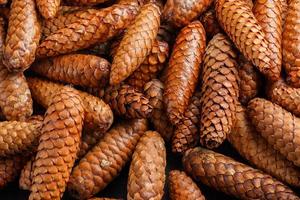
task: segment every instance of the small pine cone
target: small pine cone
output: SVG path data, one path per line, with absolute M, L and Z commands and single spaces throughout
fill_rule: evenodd
M 175 41 L 177 33 L 177 30 L 172 25 L 168 23 L 163 23 L 162 21 L 162 25 L 161 23 L 156 39 L 157 37 L 157 40 L 162 41 L 166 41 L 169 45 L 169 47 L 173 46 L 173 44 Z
M 289 4 L 285 22 L 282 39 L 283 51 L 283 63 L 285 70 L 287 74 L 287 79 L 289 84 L 294 87 L 300 87 L 300 66 L 299 62 L 300 56 L 299 50 L 300 40 L 300 35 L 299 31 L 300 25 L 300 0 L 292 0 Z
M 54 18 L 56 15 L 58 11 L 60 6 L 61 0 L 36 0 L 37 7 L 41 15 L 46 19 Z
M 262 79 L 261 75 L 252 64 L 252 63 L 248 61 L 242 56 L 240 56 L 239 61 L 238 73 L 239 75 L 240 80 L 239 87 L 239 99 L 242 104 L 247 105 L 248 102 L 259 94 L 260 90 L 262 86 Z
M 172 170 L 169 174 L 168 181 L 169 179 L 169 189 L 170 199 L 173 200 L 205 200 L 205 198 L 200 189 L 199 189 L 197 185 L 185 172 L 176 170 Z
M 175 125 L 180 121 L 184 113 L 195 90 L 198 81 L 198 77 L 206 45 L 205 31 L 202 25 L 199 21 L 194 21 L 187 26 L 183 28 L 177 36 L 173 51 L 171 55 L 165 81 L 164 101 L 166 105 L 167 114 L 172 124 Z
M 108 82 L 109 78 L 110 63 L 106 60 L 102 58 L 93 55 L 75 54 L 71 54 L 67 55 L 64 55 L 52 58 L 43 59 L 43 60 L 36 63 L 30 68 L 35 72 L 50 79 L 55 81 L 59 81 L 76 85 L 84 86 L 89 87 L 105 87 Z
M 30 190 L 32 183 L 32 179 L 31 174 L 33 166 L 33 164 L 35 157 L 33 157 L 28 161 L 27 162 L 23 168 L 20 175 L 19 182 L 19 188 L 23 190 Z
M 106 89 L 104 97 L 104 101 L 109 104 L 113 111 L 117 116 L 123 116 L 128 119 L 143 118 L 147 118 L 151 116 L 153 108 L 152 107 L 149 103 L 149 99 L 147 98 L 141 93 L 132 87 L 128 85 L 122 85 L 120 86 L 112 86 Z
M 206 49 L 203 66 L 202 75 L 201 102 L 202 107 L 201 110 L 200 133 L 200 144 L 208 148 L 215 148 L 222 144 L 230 132 L 236 118 L 235 115 L 235 110 L 239 95 L 237 65 L 236 60 L 237 56 L 232 44 L 227 37 L 221 34 L 217 34 L 209 43 Z
M 19 153 L 23 153 L 33 151 L 35 151 L 38 143 L 39 138 L 41 134 L 40 130 L 42 125 L 41 121 L 40 123 L 19 122 L 17 121 L 6 121 L 4 122 L 0 122 L 0 156 L 3 157 L 7 157 L 15 155 Z
M 162 199 L 164 191 L 165 179 L 166 155 L 166 151 L 164 142 L 158 132 L 152 131 L 147 131 L 140 139 L 133 154 L 132 159 L 130 166 L 127 187 L 127 199 L 130 200 L 136 199 L 145 200 L 151 199 L 154 200 L 158 200 Z
M 220 27 L 215 14 L 215 10 L 214 9 L 210 9 L 200 16 L 200 20 L 203 25 L 204 28 L 206 33 L 206 37 L 208 38 L 208 41 L 216 35 L 216 34 L 221 33 L 222 33 L 222 31 L 221 27 Z
M 183 163 L 185 171 L 192 176 L 195 180 L 200 181 L 206 185 L 214 188 L 217 190 L 240 199 L 248 200 L 253 199 L 262 199 L 269 200 L 280 199 L 299 200 L 295 193 L 289 188 L 287 186 L 259 170 L 255 169 L 236 161 L 231 158 L 215 152 L 198 147 L 194 149 L 188 150 L 183 158 Z
M 84 117 L 84 109 L 82 100 L 76 90 L 69 87 L 64 87 L 61 91 L 56 93 L 52 98 L 49 106 L 46 112 L 43 124 L 38 150 L 33 163 L 31 193 L 29 197 L 30 200 L 37 199 L 61 199 L 66 187 L 71 171 L 76 159 L 76 155 L 79 149 L 80 140 Z
M 163 17 L 164 19 L 177 27 L 182 27 L 187 25 L 198 17 L 204 12 L 208 9 L 213 2 L 213 0 L 183 0 L 185 1 L 179 0 L 167 0 L 163 12 Z
M 37 50 L 37 57 L 49 57 L 72 52 L 89 47 L 100 42 L 104 42 L 112 38 L 130 25 L 138 12 L 139 6 L 134 2 L 130 2 L 128 3 L 118 4 L 102 9 L 95 13 L 89 15 L 83 19 L 78 20 L 73 23 L 69 24 L 63 28 L 58 30 L 54 33 L 47 37 L 39 46 Z
M 247 116 L 246 109 L 242 106 L 238 104 L 236 112 L 237 119 L 231 133 L 229 134 L 227 139 L 238 152 L 242 156 L 254 166 L 262 170 L 276 178 L 281 181 L 293 186 L 300 187 L 300 170 L 291 162 L 287 160 L 284 156 L 274 149 L 272 145 L 268 144 L 266 140 L 257 132 L 256 132 L 255 128 L 251 123 Z
M 163 83 L 156 79 L 153 79 L 153 80 L 145 84 L 144 88 L 144 92 L 145 96 L 149 99 L 149 103 L 153 108 L 152 115 L 150 119 L 150 120 L 154 126 L 154 128 L 157 132 L 161 134 L 161 135 L 167 143 L 171 140 L 173 133 L 174 128 L 172 124 L 170 122 L 165 112 L 165 109 L 163 101 L 163 95 L 164 87 Z
M 41 35 L 41 28 L 40 24 L 38 20 L 37 13 L 35 7 L 35 0 L 12 0 L 10 12 L 5 46 L 4 49 L 4 55 L 3 62 L 7 68 L 11 71 L 19 72 L 25 70 L 34 62 L 35 58 L 36 51 L 38 46 Z
M 201 106 L 200 99 L 200 94 L 198 93 L 191 98 L 190 104 L 184 114 L 184 116 L 177 126 L 176 126 L 172 140 L 172 151 L 176 153 L 184 153 L 187 149 L 195 147 L 198 144 L 199 140 L 199 130 L 198 126 L 200 121 L 200 110 Z
M 271 145 L 284 156 L 295 165 L 299 167 L 300 165 L 300 119 L 295 116 L 278 105 L 271 102 L 267 100 L 259 98 L 255 98 L 249 102 L 248 107 L 248 113 L 251 120 L 256 129 L 267 141 Z
M 259 24 L 252 12 L 250 7 L 246 1 L 242 0 L 216 0 L 215 9 L 217 18 L 221 26 L 235 44 L 238 49 L 242 52 L 246 59 L 252 62 L 259 70 L 262 73 L 272 80 L 277 80 L 280 76 L 280 72 L 277 68 L 272 61 L 272 52 L 268 47 L 268 43 L 265 35 L 262 28 Z
M 154 4 L 150 3 L 142 7 L 140 12 L 137 16 L 132 24 L 127 30 L 122 39 L 115 55 L 113 59 L 110 76 L 110 84 L 115 85 L 119 84 L 128 77 L 142 64 L 144 60 L 150 53 L 159 29 L 160 23 L 160 10 L 158 6 Z
M 114 127 L 108 132 L 107 132 L 102 140 L 98 143 L 82 158 L 77 166 L 73 169 L 68 186 L 68 190 L 72 197 L 78 199 L 86 199 L 102 190 L 115 178 L 130 159 L 132 154 L 139 139 L 147 129 L 147 120 L 143 119 L 134 119 L 136 120 L 127 121 Z
M 161 41 L 156 40 L 153 45 L 150 53 L 139 67 L 127 78 L 126 82 L 130 85 L 141 91 L 143 90 L 145 84 L 153 79 L 157 77 L 157 76 L 164 67 L 165 61 L 166 63 L 169 53 L 169 48 L 168 43 Z

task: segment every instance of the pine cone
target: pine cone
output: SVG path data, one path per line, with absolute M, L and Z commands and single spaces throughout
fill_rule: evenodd
M 36 0 L 36 2 L 38 9 L 40 13 L 45 19 L 54 18 L 56 15 L 59 9 L 60 4 L 61 0 Z

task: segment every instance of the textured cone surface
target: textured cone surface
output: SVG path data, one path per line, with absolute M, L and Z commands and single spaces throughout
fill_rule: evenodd
M 183 172 L 176 170 L 174 170 L 169 173 L 168 181 L 169 179 L 169 189 L 170 199 L 173 200 L 205 200 L 204 196 L 198 187 L 196 183 L 194 183 L 192 179 Z
M 173 134 L 174 127 L 173 126 L 170 122 L 167 116 L 165 111 L 165 107 L 163 101 L 163 95 L 164 87 L 163 83 L 156 79 L 153 79 L 153 80 L 145 84 L 144 88 L 144 92 L 146 96 L 149 100 L 149 104 L 153 107 L 152 115 L 150 119 L 156 131 L 161 134 L 161 135 L 167 143 L 168 142 L 170 141 Z
M 132 24 L 127 30 L 124 36 L 121 41 L 113 60 L 112 65 L 110 76 L 110 85 L 116 85 L 120 83 L 132 74 L 143 62 L 147 55 L 150 53 L 159 29 L 160 23 L 160 12 L 159 7 L 154 4 L 150 3 L 142 7 L 140 12 L 137 16 Z
M 265 39 L 267 40 L 268 44 L 268 49 L 272 51 L 270 56 L 272 64 L 274 68 L 273 72 L 280 75 L 282 63 L 282 6 L 280 0 L 256 0 L 254 6 L 252 10 L 257 20 L 265 34 Z
M 110 7 L 100 10 L 97 13 L 93 14 L 86 18 L 77 21 L 68 25 L 49 36 L 42 42 L 37 50 L 37 56 L 42 57 L 53 56 L 61 54 L 64 54 L 89 47 L 99 42 L 104 42 L 110 39 L 119 33 L 129 25 L 135 17 L 138 11 L 138 4 L 134 3 L 122 4 L 116 4 Z
M 242 52 L 246 59 L 252 62 L 259 70 L 262 73 L 272 80 L 276 80 L 279 78 L 280 74 L 271 59 L 272 52 L 268 48 L 268 43 L 265 35 L 259 23 L 256 19 L 247 3 L 243 0 L 216 0 L 216 15 L 218 20 L 220 24 L 239 50 Z
M 1 59 L 0 63 L 2 63 L 3 55 L 3 49 L 5 41 L 6 33 L 5 24 L 6 26 L 6 20 L 2 17 L 0 15 L 0 61 Z
M 201 103 L 202 107 L 201 109 L 200 132 L 200 144 L 208 148 L 215 148 L 222 144 L 226 137 L 230 133 L 236 117 L 235 116 L 236 103 L 238 102 L 239 93 L 237 64 L 235 60 L 237 56 L 233 48 L 232 44 L 227 37 L 221 34 L 217 34 L 209 43 L 206 49 L 203 66 L 202 76 Z
M 33 63 L 41 35 L 41 29 L 40 25 L 38 21 L 37 14 L 35 7 L 35 0 L 13 0 L 11 6 L 8 27 L 6 41 L 4 49 L 4 59 L 3 61 L 6 67 L 11 71 L 23 71 L 29 67 Z
M 300 41 L 300 35 L 299 31 L 300 25 L 300 0 L 292 0 L 294 1 L 290 1 L 284 27 L 282 42 L 283 46 L 283 64 L 288 77 L 287 78 L 288 82 L 294 87 L 300 87 L 300 65 L 299 61 L 300 57 L 299 49 Z
M 145 84 L 153 79 L 157 77 L 157 76 L 164 67 L 164 65 L 167 60 L 169 54 L 169 50 L 168 43 L 162 41 L 158 41 L 156 40 L 153 45 L 150 53 L 139 67 L 134 71 L 132 75 L 130 75 L 126 81 L 128 84 L 142 91 Z
M 206 33 L 207 39 L 210 40 L 215 35 L 222 32 L 222 31 L 221 27 L 220 27 L 215 14 L 215 10 L 214 9 L 210 9 L 204 13 L 200 18 L 201 23 L 202 23 Z
M 267 94 L 269 98 L 272 102 L 281 106 L 295 115 L 299 117 L 300 117 L 300 89 L 298 88 L 294 88 L 285 83 L 283 79 L 280 80 L 275 82 L 271 84 L 270 85 L 267 89 Z
M 75 3 L 81 5 L 94 5 L 106 2 L 106 1 L 110 1 L 108 0 L 69 0 L 73 3 Z
M 83 125 L 84 111 L 82 100 L 76 90 L 69 87 L 64 87 L 61 91 L 56 93 L 52 98 L 49 106 L 46 112 L 43 123 L 42 132 L 40 139 L 37 153 L 33 164 L 31 193 L 28 199 L 61 199 L 66 187 L 73 166 L 75 161 L 77 152 L 79 148 L 81 133 Z
M 253 165 L 271 175 L 276 178 L 293 186 L 300 187 L 300 170 L 289 161 L 282 155 L 278 151 L 274 150 L 273 146 L 268 144 L 266 140 L 256 131 L 254 126 L 250 122 L 247 116 L 246 109 L 238 104 L 236 113 L 237 119 L 232 131 L 228 136 L 228 140 L 232 145 L 239 153 L 243 157 L 247 160 Z
M 37 62 L 30 68 L 35 72 L 52 80 L 59 81 L 76 85 L 92 87 L 104 87 L 108 83 L 110 67 L 110 63 L 106 60 L 102 58 L 93 55 L 73 54 L 68 55 L 64 55 L 52 58 L 44 59 L 43 61 Z
M 248 61 L 242 56 L 241 57 L 240 55 L 238 72 L 240 80 L 239 87 L 239 99 L 242 104 L 247 105 L 248 102 L 252 99 L 257 96 L 260 91 L 262 84 L 262 79 L 261 75 L 252 64 L 252 63 Z
M 36 149 L 41 131 L 40 131 L 42 124 L 41 122 L 39 123 L 20 122 L 16 121 L 7 121 L 3 122 L 0 122 L 0 155 L 1 157 L 5 157 L 12 156 L 19 153 L 29 152 Z
M 213 2 L 213 0 L 184 0 L 186 1 L 178 0 L 167 0 L 163 12 L 163 18 L 167 20 L 169 22 L 177 27 L 180 27 L 188 25 L 189 23 L 198 17 L 209 8 L 209 7 Z
M 185 171 L 192 176 L 195 180 L 200 181 L 206 185 L 214 188 L 217 190 L 240 199 L 248 200 L 253 199 L 263 199 L 267 200 L 280 199 L 298 200 L 299 199 L 294 192 L 282 183 L 270 176 L 257 169 L 254 169 L 246 165 L 236 161 L 231 158 L 215 152 L 198 147 L 198 148 L 188 150 L 183 158 L 183 163 Z
M 206 44 L 205 31 L 202 25 L 199 21 L 196 21 L 191 23 L 180 31 L 179 35 L 177 36 L 175 44 L 170 59 L 165 82 L 164 101 L 166 105 L 168 117 L 173 125 L 176 125 L 183 116 L 184 112 L 188 105 L 196 86 L 200 69 L 200 65 L 202 62 Z
M 200 99 L 200 94 L 198 93 L 193 96 L 187 109 L 184 114 L 184 116 L 180 122 L 178 124 L 175 129 L 173 138 L 172 139 L 172 151 L 177 153 L 181 153 L 185 152 L 187 149 L 194 147 L 198 144 L 199 140 L 199 130 L 198 126 L 200 122 L 200 110 L 201 106 Z
M 23 190 L 30 190 L 32 183 L 32 179 L 31 175 L 34 159 L 36 157 L 32 157 L 32 159 L 28 161 L 27 162 L 23 168 L 20 175 L 19 182 L 19 188 Z
M 166 155 L 165 145 L 163 140 L 158 132 L 152 131 L 147 131 L 141 138 L 138 143 L 134 152 L 129 170 L 129 174 L 127 186 L 127 199 L 130 200 L 134 199 L 145 200 L 151 199 L 154 200 L 158 200 L 162 199 L 164 191 L 165 179 Z
M 82 99 L 84 106 L 85 113 L 84 124 L 84 134 L 92 134 L 96 131 L 105 132 L 109 129 L 113 121 L 113 114 L 110 108 L 105 102 L 100 99 L 85 92 L 77 91 Z M 65 87 L 63 85 L 45 80 L 37 78 L 28 78 L 28 82 L 31 92 L 32 90 L 32 95 L 36 102 L 43 106 L 43 107 L 48 108 L 53 95 L 61 90 Z
M 60 3 L 61 0 L 36 0 L 36 3 L 39 11 L 42 16 L 46 19 L 47 19 L 55 17 L 59 9 Z
M 106 89 L 104 98 L 105 102 L 109 104 L 112 109 L 117 116 L 124 116 L 124 117 L 129 119 L 142 118 L 146 118 L 150 117 L 153 109 L 151 105 L 149 103 L 149 99 L 144 96 L 143 94 L 132 87 L 128 85 L 124 85 L 120 86 L 113 86 Z
M 94 146 L 80 161 L 78 165 L 73 170 L 68 186 L 69 193 L 76 199 L 86 199 L 97 193 L 106 187 L 119 173 L 130 158 L 140 137 L 142 136 L 147 129 L 147 121 L 144 119 L 136 119 L 129 122 L 117 125 L 110 130 L 99 143 Z
M 296 166 L 300 167 L 300 119 L 278 105 L 271 102 L 267 100 L 259 98 L 255 98 L 249 102 L 248 107 L 248 113 L 251 120 L 256 129 L 268 142 L 271 145 L 289 160 L 293 162 Z

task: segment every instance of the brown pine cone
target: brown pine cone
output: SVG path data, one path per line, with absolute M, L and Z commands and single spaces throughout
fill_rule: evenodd
M 284 26 L 287 14 L 288 8 L 288 4 L 287 0 L 280 0 L 281 4 L 282 14 L 282 28 L 283 30 Z
M 220 27 L 215 14 L 215 10 L 214 9 L 210 9 L 204 13 L 200 16 L 200 20 L 203 25 L 204 28 L 206 33 L 206 38 L 207 36 L 208 41 L 212 38 L 217 34 L 222 32 L 222 31 L 221 27 Z
M 110 84 L 115 85 L 119 84 L 128 77 L 142 64 L 145 59 L 150 53 L 159 29 L 160 23 L 160 10 L 158 6 L 154 4 L 150 3 L 142 7 L 140 12 L 137 16 L 132 24 L 127 30 L 123 37 L 117 50 L 116 54 L 113 59 L 110 76 Z
M 56 15 L 59 9 L 60 4 L 61 0 L 36 0 L 37 7 L 40 13 L 45 19 L 54 18 Z
M 64 55 L 52 58 L 43 59 L 43 60 L 35 63 L 31 68 L 35 72 L 50 79 L 55 81 L 59 81 L 76 85 L 91 87 L 103 87 L 107 84 L 109 79 L 110 63 L 106 60 L 102 58 L 93 55 L 75 54 L 70 54 L 68 55 Z
M 6 26 L 6 20 L 4 18 L 0 16 L 0 63 L 2 63 L 3 55 L 3 49 L 5 41 L 6 33 L 5 24 Z
M 198 81 L 198 77 L 202 60 L 206 45 L 205 31 L 202 25 L 199 21 L 194 21 L 180 31 L 179 35 L 177 37 L 172 54 L 171 55 L 165 81 L 164 101 L 166 105 L 167 110 L 167 114 L 172 124 L 175 125 L 180 121 L 187 107 L 196 87 Z
M 25 165 L 22 170 L 20 175 L 19 182 L 19 188 L 23 190 L 30 190 L 32 183 L 32 179 L 31 175 L 33 164 L 35 157 L 32 157 Z
M 10 11 L 8 27 L 6 41 L 4 49 L 4 57 L 3 62 L 7 68 L 11 71 L 19 72 L 25 70 L 34 62 L 35 58 L 36 50 L 38 46 L 41 35 L 41 29 L 40 25 L 38 21 L 37 13 L 35 7 L 35 0 L 12 0 L 11 8 Z
M 200 144 L 208 148 L 215 148 L 221 145 L 231 131 L 233 125 L 236 118 L 235 113 L 235 108 L 238 101 L 239 94 L 237 65 L 236 60 L 237 56 L 233 46 L 227 37 L 221 34 L 217 34 L 209 43 L 206 49 L 203 66 L 202 75 L 201 102 L 202 106 L 201 110 L 200 131 Z
M 86 199 L 97 193 L 103 189 L 117 176 L 124 166 L 129 160 L 139 139 L 147 129 L 147 121 L 144 119 L 134 119 L 136 120 L 127 121 L 113 127 L 110 131 L 106 133 L 103 139 L 81 159 L 78 165 L 73 169 L 68 186 L 68 189 L 73 198 L 80 199 Z
M 99 10 L 99 12 L 92 14 L 85 18 L 72 23 L 61 29 L 49 36 L 42 42 L 37 50 L 37 57 L 44 57 L 55 56 L 60 54 L 64 54 L 72 52 L 89 47 L 95 44 L 100 42 L 104 42 L 112 38 L 123 30 L 129 26 L 135 17 L 138 11 L 139 7 L 137 3 L 131 2 L 127 4 L 116 4 L 110 7 Z
M 300 66 L 299 62 L 300 56 L 299 50 L 300 40 L 300 34 L 298 30 L 299 30 L 300 26 L 300 1 L 298 0 L 292 0 L 294 1 L 290 1 L 286 17 L 283 34 L 282 38 L 283 50 L 283 64 L 285 68 L 285 70 L 287 74 L 287 79 L 288 83 L 294 87 L 300 87 Z
M 205 200 L 204 196 L 198 187 L 196 183 L 194 183 L 192 179 L 188 176 L 187 176 L 185 172 L 176 170 L 174 170 L 169 173 L 169 189 L 170 199 L 173 200 Z
M 153 108 L 152 107 L 149 103 L 149 99 L 147 98 L 141 93 L 132 87 L 124 84 L 125 85 L 117 86 L 112 86 L 107 88 L 105 92 L 104 99 L 105 102 L 109 104 L 113 111 L 117 116 L 123 116 L 128 119 L 143 118 L 147 118 L 151 116 Z
M 44 122 L 43 120 L 42 134 L 40 138 L 38 149 L 33 165 L 32 174 L 32 180 L 31 193 L 29 197 L 30 200 L 37 199 L 61 199 L 66 187 L 73 166 L 75 162 L 77 151 L 78 153 L 79 148 L 81 133 L 83 125 L 84 111 L 83 103 L 79 95 L 75 89 L 68 87 L 64 87 L 61 91 L 57 92 L 52 98 L 49 106 L 46 112 Z
M 198 147 L 194 149 L 188 150 L 183 158 L 183 164 L 186 172 L 192 176 L 195 180 L 200 181 L 206 185 L 214 188 L 217 190 L 240 199 L 248 200 L 253 199 L 261 199 L 270 200 L 279 199 L 300 200 L 293 191 L 286 186 L 269 175 L 266 174 L 259 170 L 255 169 L 236 161 L 231 158 L 215 152 Z
M 71 2 L 77 5 L 94 5 L 106 2 L 109 0 L 68 0 Z
M 239 59 L 238 72 L 240 80 L 239 87 L 239 99 L 242 104 L 247 105 L 248 102 L 252 99 L 257 96 L 261 89 L 262 85 L 262 79 L 261 75 L 256 69 L 251 62 L 247 61 L 242 55 Z
M 216 0 L 215 8 L 217 18 L 221 26 L 235 44 L 238 49 L 242 52 L 246 59 L 252 62 L 259 70 L 262 73 L 272 80 L 276 80 L 279 79 L 280 73 L 272 61 L 272 52 L 268 47 L 268 43 L 265 35 L 261 27 L 253 14 L 251 9 L 249 5 L 243 0 Z
M 177 27 L 182 27 L 187 25 L 202 14 L 204 12 L 208 9 L 213 2 L 213 0 L 183 0 L 185 1 L 179 0 L 167 0 L 167 1 L 164 7 L 163 14 L 163 18 L 170 23 L 176 26 Z
M 228 140 L 232 145 L 239 153 L 243 157 L 250 163 L 257 168 L 262 170 L 276 178 L 281 181 L 293 186 L 300 187 L 300 170 L 289 161 L 281 154 L 277 151 L 273 149 L 273 146 L 268 144 L 266 140 L 257 132 L 256 132 L 255 128 L 251 123 L 247 116 L 246 109 L 242 106 L 238 104 L 236 112 L 237 119 L 232 131 L 228 136 Z
M 267 100 L 259 98 L 255 98 L 249 102 L 248 107 L 248 113 L 251 120 L 256 129 L 267 141 L 274 149 L 278 151 L 297 166 L 300 167 L 300 119 L 295 116 L 278 105 L 271 102 Z
M 198 144 L 199 140 L 199 127 L 198 127 L 200 120 L 200 110 L 201 106 L 200 99 L 201 98 L 199 93 L 196 93 L 191 99 L 190 103 L 187 109 L 184 114 L 184 116 L 177 126 L 176 126 L 172 140 L 172 151 L 175 153 L 184 153 L 187 149 L 195 147 Z
M 153 80 L 145 84 L 144 88 L 144 92 L 145 96 L 149 99 L 149 103 L 153 108 L 152 115 L 150 119 L 156 131 L 161 134 L 161 135 L 166 142 L 170 141 L 172 137 L 174 128 L 172 124 L 170 122 L 167 116 L 165 111 L 165 107 L 163 101 L 163 95 L 164 87 L 163 83 L 156 79 L 153 79 Z
M 137 199 L 142 200 L 146 200 L 150 199 L 154 200 L 158 200 L 162 199 L 164 191 L 165 179 L 166 155 L 165 145 L 163 140 L 158 132 L 152 131 L 147 131 L 140 139 L 133 154 L 132 159 L 130 166 L 127 187 L 127 199 L 130 200 Z

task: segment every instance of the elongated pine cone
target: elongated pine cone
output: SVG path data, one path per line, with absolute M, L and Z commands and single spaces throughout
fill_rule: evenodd
M 75 54 L 71 54 L 67 55 L 64 55 L 52 58 L 43 59 L 43 60 L 36 63 L 30 68 L 35 72 L 52 80 L 59 81 L 76 85 L 91 87 L 103 87 L 107 84 L 109 79 L 110 63 L 106 60 L 102 58 L 93 55 Z
M 200 98 L 201 95 L 197 92 L 192 98 L 188 107 L 184 114 L 184 116 L 177 126 L 176 126 L 172 140 L 172 151 L 178 153 L 182 153 L 186 151 L 187 149 L 195 147 L 198 144 L 199 140 L 199 127 L 198 127 L 200 123 L 200 111 L 201 107 Z
M 36 2 L 38 9 L 40 13 L 45 19 L 54 18 L 56 15 L 58 11 L 60 6 L 61 0 L 36 0 Z
M 194 149 L 188 150 L 183 158 L 183 163 L 185 171 L 192 176 L 195 180 L 200 181 L 206 185 L 214 188 L 217 190 L 240 199 L 250 200 L 251 199 L 266 199 L 264 200 L 282 199 L 299 200 L 295 193 L 289 188 L 287 186 L 259 170 L 255 169 L 236 161 L 231 158 L 215 152 L 198 147 Z
M 124 116 L 124 117 L 129 119 L 140 118 L 147 118 L 151 116 L 153 108 L 152 107 L 149 103 L 149 99 L 144 96 L 143 94 L 132 87 L 124 84 L 125 85 L 117 86 L 112 86 L 106 89 L 104 97 L 104 101 L 109 104 L 113 111 L 117 116 Z
M 256 129 L 268 142 L 271 145 L 289 160 L 299 167 L 300 165 L 300 119 L 278 105 L 271 102 L 267 100 L 259 98 L 255 98 L 249 102 L 248 107 L 248 113 L 251 120 Z
M 173 200 L 205 200 L 204 196 L 198 187 L 196 183 L 194 183 L 192 179 L 184 172 L 183 171 L 173 170 L 174 171 L 170 171 L 168 181 L 169 179 L 169 189 L 170 199 Z
M 110 76 L 110 84 L 115 85 L 119 84 L 128 77 L 142 64 L 144 60 L 150 53 L 155 41 L 160 25 L 160 11 L 159 7 L 155 4 L 150 3 L 143 6 L 140 12 L 135 19 L 131 26 L 127 29 L 125 34 L 121 41 L 116 53 L 113 59 Z
M 68 186 L 69 193 L 76 199 L 86 199 L 97 193 L 103 189 L 117 176 L 124 166 L 129 160 L 139 139 L 147 129 L 147 121 L 144 119 L 134 119 L 136 120 L 127 121 L 112 128 L 109 132 L 105 134 L 104 138 L 80 160 L 79 164 L 73 169 L 71 177 Z
M 200 132 L 200 144 L 208 148 L 215 148 L 222 144 L 231 130 L 236 118 L 235 113 L 236 105 L 238 101 L 239 94 L 237 65 L 236 60 L 237 56 L 232 44 L 227 37 L 221 34 L 217 34 L 209 43 L 206 49 L 203 66 L 202 76 L 201 103 L 202 107 L 201 109 Z
M 19 182 L 19 188 L 23 190 L 30 190 L 32 183 L 32 179 L 31 174 L 33 166 L 33 164 L 35 157 L 31 157 L 33 158 L 28 161 L 27 162 L 23 168 L 20 175 Z
M 238 49 L 242 52 L 246 59 L 252 62 L 259 70 L 262 73 L 272 80 L 276 80 L 279 79 L 280 73 L 272 61 L 272 53 L 268 46 L 268 42 L 262 28 L 259 24 L 252 12 L 250 6 L 243 0 L 216 0 L 215 8 L 217 18 L 221 26 L 235 44 Z
M 75 162 L 76 156 L 79 149 L 80 139 L 83 125 L 84 115 L 84 109 L 82 100 L 76 90 L 69 87 L 64 87 L 61 91 L 56 93 L 52 98 L 49 106 L 46 112 L 43 123 L 42 132 L 40 139 L 37 153 L 33 164 L 31 193 L 29 197 L 30 200 L 37 199 L 61 199 L 66 187 L 73 166 Z
M 130 200 L 136 199 L 145 200 L 151 199 L 154 200 L 158 200 L 162 199 L 164 191 L 165 179 L 166 155 L 166 151 L 164 142 L 159 133 L 152 131 L 147 131 L 140 139 L 133 154 L 129 172 L 127 187 L 127 199 Z
M 177 27 L 182 27 L 187 25 L 202 14 L 204 12 L 208 9 L 213 2 L 213 0 L 184 0 L 186 1 L 178 0 L 167 0 L 167 1 L 164 7 L 163 13 L 163 17 L 164 19 Z
M 247 160 L 254 166 L 262 170 L 276 178 L 281 181 L 293 186 L 300 187 L 300 171 L 293 163 L 289 161 L 279 152 L 275 150 L 272 145 L 268 144 L 266 140 L 257 132 L 256 132 L 255 128 L 251 123 L 247 115 L 246 110 L 243 106 L 239 105 L 238 104 L 236 112 L 237 119 L 233 128 L 227 139 L 238 152 L 239 154 Z
M 165 107 L 163 101 L 163 96 L 164 86 L 162 82 L 161 82 L 157 79 L 153 79 L 153 80 L 145 84 L 144 88 L 144 92 L 145 96 L 149 99 L 149 103 L 152 107 L 153 109 L 152 114 L 150 120 L 152 123 L 156 131 L 161 134 L 161 135 L 166 142 L 170 141 L 172 137 L 174 128 L 172 124 L 170 122 L 167 116 L 165 111 Z
M 182 119 L 184 113 L 195 90 L 198 79 L 200 68 L 202 62 L 206 44 L 205 31 L 202 25 L 199 21 L 194 21 L 182 29 L 178 35 L 170 58 L 169 65 L 167 69 L 166 80 L 165 79 L 164 101 L 166 105 L 167 111 L 168 116 L 172 124 L 175 125 Z
M 222 31 L 221 27 L 220 27 L 216 17 L 215 11 L 214 9 L 210 9 L 208 10 L 200 16 L 200 20 L 203 25 L 204 28 L 206 33 L 206 38 L 207 36 L 208 41 L 212 38 L 217 34 L 222 32 Z
M 6 41 L 4 49 L 4 55 L 3 62 L 7 68 L 11 71 L 19 72 L 25 70 L 34 62 L 35 58 L 36 51 L 38 46 L 41 35 L 41 29 L 40 24 L 38 20 L 37 13 L 35 7 L 35 0 L 13 0 L 11 5 Z

